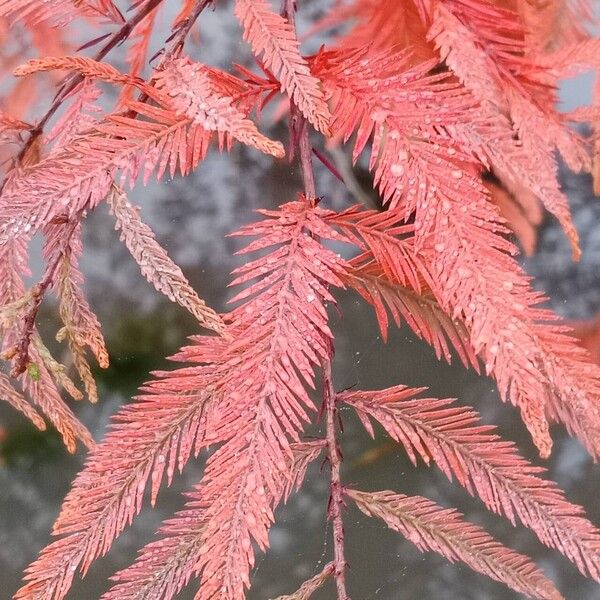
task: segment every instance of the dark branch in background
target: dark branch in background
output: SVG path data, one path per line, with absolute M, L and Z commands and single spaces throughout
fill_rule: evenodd
M 346 590 L 345 579 L 346 562 L 344 548 L 344 529 L 342 517 L 342 510 L 344 506 L 343 489 L 340 475 L 342 455 L 337 439 L 335 422 L 337 417 L 336 398 L 332 380 L 332 363 L 334 352 L 333 345 L 330 341 L 327 360 L 323 364 L 323 405 L 322 412 L 325 416 L 326 430 L 326 438 L 330 468 L 330 496 L 328 508 L 328 517 L 332 523 L 334 547 L 333 573 L 337 591 L 337 600 L 350 600 Z M 307 202 L 316 202 L 317 198 L 312 159 L 312 148 L 310 143 L 308 123 L 291 99 L 290 104 L 290 119 L 291 149 L 290 156 L 294 157 L 294 150 L 298 150 Z M 282 14 L 296 30 L 295 17 L 296 4 L 295 0 L 284 0 Z
M 329 152 L 333 158 L 334 163 L 338 176 L 344 184 L 356 202 L 361 204 L 368 208 L 375 209 L 381 211 L 382 207 L 381 202 L 378 202 L 376 198 L 365 190 L 360 183 L 355 172 L 351 158 L 345 153 L 341 146 L 336 145 L 329 149 Z
M 42 133 L 45 126 L 50 119 L 56 112 L 69 95 L 85 78 L 81 75 L 77 74 L 72 76 L 63 86 L 57 95 L 52 105 L 31 131 L 29 138 L 19 153 L 16 160 L 18 165 L 27 153 L 29 149 L 39 137 Z M 128 20 L 127 20 L 119 30 L 112 34 L 106 43 L 96 54 L 94 60 L 101 61 L 109 52 L 128 38 L 135 27 L 164 0 L 149 0 Z
M 23 318 L 23 328 L 17 344 L 12 350 L 10 354 L 15 357 L 10 376 L 16 377 L 25 372 L 30 363 L 29 348 L 35 325 L 35 320 L 45 294 L 53 284 L 56 271 L 80 219 L 76 215 L 70 222 L 65 237 L 63 249 L 52 258 L 41 281 L 31 289 L 32 305 Z M 199 0 L 191 13 L 177 28 L 166 41 L 164 53 L 159 68 L 172 58 L 181 52 L 187 37 L 200 14 L 214 0 Z M 149 0 L 141 9 L 118 30 L 99 51 L 93 59 L 101 60 L 116 46 L 126 40 L 138 23 L 159 6 L 162 0 Z M 62 88 L 50 108 L 30 133 L 30 137 L 18 156 L 17 163 L 21 160 L 35 141 L 41 134 L 45 125 L 68 96 L 85 78 L 80 75 L 74 75 Z M 141 94 L 137 101 L 145 102 L 149 97 L 145 94 Z
M 182 49 L 186 39 L 196 21 L 202 12 L 208 5 L 212 4 L 214 0 L 200 0 L 196 2 L 194 9 L 187 18 L 183 21 L 166 41 L 170 46 L 168 50 L 166 50 L 162 62 L 178 54 Z

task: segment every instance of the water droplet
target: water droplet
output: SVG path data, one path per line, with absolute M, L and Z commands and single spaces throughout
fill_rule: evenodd
M 395 176 L 399 177 L 403 175 L 405 170 L 403 166 L 401 164 L 395 163 L 393 164 L 392 164 L 390 169 L 392 174 Z

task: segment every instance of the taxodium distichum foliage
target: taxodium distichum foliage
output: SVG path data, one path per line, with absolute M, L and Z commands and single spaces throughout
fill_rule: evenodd
M 556 91 L 562 78 L 600 67 L 600 41 L 590 36 L 593 14 L 583 3 L 555 0 L 537 4 L 519 0 L 353 0 L 324 3 L 323 17 L 310 28 L 329 41 L 315 55 L 303 55 L 295 23 L 299 2 L 284 0 L 279 7 L 264 0 L 235 0 L 229 4 L 256 59 L 256 69 L 219 69 L 192 59 L 185 50 L 210 0 L 139 0 L 115 4 L 110 0 L 0 0 L 3 72 L 0 124 L 4 175 L 0 196 L 0 324 L 6 368 L 0 374 L 0 395 L 41 429 L 51 422 L 72 452 L 80 442 L 90 453 L 63 504 L 53 529 L 54 539 L 27 570 L 18 600 L 61 600 L 139 513 L 147 491 L 151 498 L 205 448 L 211 449 L 202 479 L 189 493 L 186 506 L 169 520 L 129 567 L 117 573 L 103 600 L 160 600 L 174 597 L 192 580 L 198 580 L 197 600 L 240 600 L 248 590 L 257 552 L 267 552 L 275 508 L 300 486 L 309 463 L 325 460 L 331 488 L 328 510 L 334 547 L 332 562 L 285 599 L 307 599 L 325 582 L 333 579 L 338 600 L 352 596 L 345 579 L 344 512 L 351 503 L 425 550 L 440 553 L 533 598 L 558 600 L 562 595 L 530 559 L 504 546 L 456 511 L 397 490 L 356 490 L 341 479 L 341 405 L 355 412 L 371 435 L 378 422 L 414 462 L 435 466 L 495 512 L 535 533 L 541 542 L 568 557 L 584 575 L 600 581 L 600 532 L 555 484 L 490 427 L 481 425 L 476 410 L 399 383 L 390 389 L 337 392 L 331 375 L 335 344 L 327 318 L 340 289 L 353 289 L 375 312 L 383 335 L 405 322 L 445 360 L 454 354 L 467 366 L 495 379 L 502 400 L 518 409 L 543 459 L 551 455 L 550 423 L 562 423 L 597 460 L 600 456 L 600 368 L 591 362 L 521 269 L 511 231 L 528 253 L 544 208 L 560 222 L 576 260 L 581 253 L 566 198 L 557 180 L 558 155 L 572 171 L 591 172 L 600 192 L 600 88 L 592 105 L 564 115 L 556 110 Z M 229 312 L 218 314 L 198 296 L 127 198 L 128 190 L 153 178 L 190 174 L 209 152 L 226 151 L 236 144 L 301 166 L 304 187 L 233 234 L 249 239 L 231 283 L 238 287 Z M 100 324 L 85 298 L 79 262 L 85 218 L 106 202 L 122 240 L 155 288 L 192 313 L 204 331 L 172 358 L 179 365 L 151 377 L 134 400 L 115 415 L 104 439 L 96 442 L 74 415 L 63 396 L 99 400 L 89 361 L 109 365 Z M 347 147 L 355 161 L 364 156 L 381 200 L 381 211 L 352 203 L 336 213 L 315 187 L 312 162 L 317 158 L 337 174 L 327 156 L 331 147 Z M 70 350 L 70 370 L 53 358 L 36 326 L 37 310 L 48 295 L 57 295 L 63 327 L 55 334 Z M 289 121 L 289 138 L 277 140 L 262 134 L 258 113 L 271 101 Z M 42 237 L 45 269 L 38 282 L 26 289 L 28 250 L 33 236 Z M 179 11 L 164 40 L 155 23 L 166 6 Z M 78 52 L 68 43 L 75 31 L 97 31 Z M 110 59 L 120 44 L 128 45 L 126 68 L 118 70 Z M 117 91 L 115 105 L 107 111 L 99 97 L 108 84 Z M 323 421 L 324 439 L 304 438 L 307 424 Z M 587 124 L 590 137 L 577 135 L 574 122 Z M 346 246 L 345 258 L 332 251 L 332 244 Z M 31 47 L 29 61 L 13 49 Z

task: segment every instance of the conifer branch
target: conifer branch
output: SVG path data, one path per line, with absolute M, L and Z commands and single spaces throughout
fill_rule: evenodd
M 532 530 L 542 543 L 563 553 L 583 574 L 600 581 L 600 532 L 566 495 L 470 409 L 444 399 L 416 397 L 420 391 L 399 385 L 379 391 L 333 391 L 334 338 L 327 318 L 337 290 L 352 286 L 374 309 L 384 339 L 391 323 L 405 322 L 443 358 L 450 360 L 454 349 L 463 363 L 496 378 L 501 398 L 517 406 L 543 457 L 551 451 L 550 421 L 561 421 L 584 442 L 595 460 L 600 458 L 600 371 L 543 302 L 515 257 L 511 229 L 532 252 L 544 208 L 557 217 L 578 257 L 578 240 L 567 198 L 558 181 L 556 149 L 572 170 L 592 171 L 599 186 L 600 113 L 597 106 L 583 107 L 566 116 L 555 110 L 556 89 L 564 75 L 599 69 L 598 42 L 586 34 L 584 11 L 561 0 L 505 6 L 500 0 L 339 1 L 312 30 L 353 21 L 347 33 L 337 34 L 312 57 L 302 56 L 296 25 L 296 0 L 283 0 L 279 14 L 267 0 L 233 0 L 233 8 L 262 73 L 236 65 L 238 76 L 193 60 L 184 53 L 187 37 L 210 0 L 184 0 L 163 43 L 154 37 L 161 0 L 135 0 L 127 22 L 111 0 L 0 0 L 0 19 L 19 20 L 19 28 L 7 28 L 7 48 L 32 40 L 31 60 L 13 71 L 23 77 L 14 88 L 3 79 L 0 143 L 16 145 L 18 157 L 0 192 L 0 358 L 12 361 L 14 382 L 0 370 L 0 396 L 41 428 L 52 422 L 71 452 L 80 440 L 92 450 L 63 504 L 49 544 L 27 570 L 17 600 L 63 600 L 78 572 L 83 575 L 138 515 L 147 491 L 151 502 L 197 454 L 213 445 L 202 478 L 188 495 L 184 509 L 165 522 L 158 535 L 116 579 L 102 600 L 170 600 L 194 577 L 201 583 L 195 600 L 243 600 L 250 586 L 257 553 L 267 551 L 276 507 L 300 486 L 309 465 L 326 449 L 330 490 L 327 517 L 333 529 L 333 561 L 284 600 L 306 600 L 330 578 L 338 600 L 350 600 L 344 539 L 344 500 L 352 499 L 364 513 L 379 517 L 419 546 L 465 564 L 531 597 L 558 600 L 562 597 L 530 560 L 504 547 L 456 513 L 419 496 L 351 490 L 342 483 L 340 402 L 357 415 L 372 436 L 376 420 L 415 463 L 435 464 L 493 512 Z M 285 156 L 282 142 L 264 136 L 258 125 L 261 111 L 278 93 L 289 106 L 289 159 L 299 164 L 304 192 L 231 235 L 254 238 L 242 249 L 232 284 L 239 287 L 229 311 L 219 315 L 201 300 L 121 190 L 155 176 L 189 174 L 206 155 L 212 142 L 222 151 L 238 142 L 277 159 Z M 198 335 L 172 359 L 185 365 L 154 376 L 113 418 L 103 442 L 98 446 L 61 397 L 61 388 L 77 401 L 83 397 L 64 366 L 54 359 L 35 327 L 37 312 L 49 289 L 57 292 L 62 326 L 55 339 L 68 342 L 71 361 L 91 401 L 98 396 L 87 353 L 105 368 L 109 359 L 99 323 L 83 293 L 81 220 L 101 202 L 108 202 L 125 245 L 155 288 L 191 312 L 211 335 Z M 352 143 L 353 162 L 368 150 L 368 168 L 381 198 L 374 211 L 353 206 L 339 212 L 321 208 L 312 164 L 313 152 L 338 179 L 346 179 L 310 143 L 315 136 Z M 82 16 L 109 18 L 118 28 L 87 43 L 71 56 L 63 56 L 61 27 Z M 33 126 L 23 120 L 31 106 L 13 107 L 47 80 L 32 73 L 69 71 L 48 111 Z M 29 242 L 41 232 L 46 268 L 39 282 L 27 291 Z M 118 107 L 107 113 L 96 103 L 101 93 L 95 82 L 108 82 L 118 91 Z M 114 47 L 131 39 L 125 70 L 102 60 Z M 304 426 L 322 419 L 322 439 L 303 441 Z M 586 141 L 565 126 L 570 121 L 590 124 L 593 135 Z M 43 128 L 68 98 L 71 103 L 42 141 Z M 149 47 L 160 46 L 150 78 L 144 79 Z M 311 393 L 322 371 L 320 416 Z M 329 247 L 340 242 L 356 254 L 344 259 Z M 0 59 L 12 72 L 17 58 L 3 50 Z M 79 53 L 98 45 L 95 59 Z
M 374 437 L 374 431 L 369 419 L 376 419 L 394 440 L 402 444 L 412 463 L 416 465 L 419 457 L 428 465 L 434 462 L 449 479 L 454 479 L 472 495 L 478 495 L 489 510 L 504 515 L 514 524 L 519 520 L 536 534 L 542 543 L 557 549 L 576 565 L 582 573 L 600 581 L 600 531 L 587 520 L 581 507 L 569 503 L 555 483 L 541 478 L 544 469 L 531 464 L 519 455 L 513 443 L 503 440 L 494 432 L 494 428 L 480 423 L 479 416 L 473 409 L 454 405 L 452 400 L 419 397 L 423 389 L 412 389 L 399 385 L 385 390 L 346 392 L 340 396 L 340 401 L 347 403 L 356 410 L 367 431 Z
M 11 377 L 17 377 L 25 372 L 31 362 L 29 350 L 31 339 L 34 332 L 36 318 L 43 299 L 46 292 L 55 282 L 55 277 L 65 253 L 68 249 L 71 239 L 77 228 L 78 220 L 74 218 L 68 222 L 63 238 L 61 241 L 62 247 L 60 251 L 54 253 L 46 267 L 42 279 L 32 288 L 31 295 L 31 306 L 23 318 L 22 323 L 22 328 L 15 351 L 11 373 Z
M 45 126 L 69 95 L 84 79 L 83 75 L 74 75 L 65 83 L 58 93 L 52 105 L 42 117 L 38 121 L 36 125 L 29 133 L 29 138 L 17 156 L 16 163 L 19 164 L 32 146 L 43 132 Z M 163 0 L 148 0 L 141 5 L 141 8 L 114 33 L 94 56 L 94 61 L 100 61 L 116 47 L 127 39 L 137 24 L 144 20 L 154 9 L 160 5 Z
M 322 364 L 323 374 L 323 405 L 321 411 L 325 418 L 328 459 L 330 467 L 330 496 L 328 508 L 328 517 L 332 522 L 334 545 L 333 576 L 335 580 L 338 600 L 350 600 L 346 590 L 345 577 L 346 563 L 344 549 L 344 528 L 342 518 L 342 510 L 344 505 L 342 484 L 340 476 L 341 456 L 341 450 L 336 435 L 336 426 L 335 421 L 338 416 L 336 405 L 336 397 L 332 379 L 332 362 L 334 351 L 333 344 L 329 340 L 327 355 Z M 312 161 L 312 150 L 309 138 L 308 123 L 292 99 L 290 113 L 290 130 L 292 137 L 291 143 L 292 147 L 297 146 L 302 172 L 306 197 L 316 202 L 317 198 Z M 295 16 L 296 4 L 295 0 L 284 0 L 283 14 L 288 20 L 295 32 Z
M 328 461 L 330 466 L 331 488 L 328 509 L 328 516 L 332 523 L 332 528 L 334 544 L 333 575 L 336 584 L 337 600 L 350 600 L 346 590 L 345 575 L 347 566 L 344 547 L 344 528 L 342 516 L 342 511 L 345 506 L 344 497 L 344 487 L 342 483 L 340 474 L 342 455 L 336 432 L 336 421 L 340 418 L 336 404 L 337 399 L 332 380 L 331 356 L 323 363 L 323 380 L 324 394 L 322 411 L 325 417 L 327 446 L 328 450 Z
M 60 396 L 57 386 L 56 366 L 47 360 L 46 351 L 39 345 L 37 335 L 34 335 L 34 344 L 28 347 L 28 353 L 31 361 L 30 366 L 19 378 L 24 394 L 37 406 L 56 428 L 61 435 L 69 452 L 75 452 L 78 438 L 89 448 L 94 446 L 93 438 L 87 429 L 78 420 Z M 0 299 L 4 305 L 18 306 L 20 310 L 29 304 L 32 295 L 26 293 L 23 276 L 28 273 L 26 263 L 26 245 L 23 239 L 11 240 L 0 246 L 0 266 L 4 275 L 0 280 Z M 3 343 L 4 351 L 2 356 L 3 360 L 9 360 L 15 356 L 20 335 L 19 323 L 10 318 L 8 324 L 0 323 L 1 332 L 4 338 Z M 29 414 L 29 410 L 25 409 L 25 414 Z
M 367 516 L 379 517 L 391 528 L 401 533 L 422 551 L 432 550 L 442 555 L 452 562 L 461 561 L 474 570 L 503 583 L 514 590 L 536 600 L 564 600 L 559 592 L 529 558 L 505 547 L 496 541 L 481 528 L 464 521 L 457 510 L 444 508 L 421 496 L 410 497 L 390 491 L 366 492 L 348 489 L 347 494 Z
M 329 562 L 323 569 L 323 570 L 310 579 L 304 582 L 299 589 L 292 593 L 292 594 L 280 596 L 274 600 L 309 600 L 314 593 L 331 577 L 335 570 L 335 566 L 333 562 Z
M 334 550 L 333 575 L 336 583 L 337 595 L 338 600 L 349 600 L 345 584 L 345 576 L 346 564 L 344 552 L 344 530 L 342 518 L 342 510 L 344 505 L 342 484 L 340 476 L 341 456 L 341 450 L 336 437 L 336 426 L 335 421 L 338 416 L 336 405 L 336 397 L 332 379 L 332 362 L 334 351 L 333 344 L 329 340 L 326 358 L 322 363 L 323 375 L 323 406 L 321 411 L 325 418 L 326 430 L 326 437 L 331 477 L 328 516 L 333 525 Z M 302 171 L 306 197 L 315 202 L 317 198 L 312 161 L 312 150 L 309 138 L 308 123 L 292 99 L 290 114 L 290 131 L 292 135 L 291 145 L 297 145 Z M 296 4 L 295 0 L 284 0 L 283 14 L 288 20 L 295 32 L 295 16 Z

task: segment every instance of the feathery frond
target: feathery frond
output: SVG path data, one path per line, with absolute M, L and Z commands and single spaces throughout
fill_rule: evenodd
M 20 169 L 7 180 L 0 198 L 0 241 L 20 235 L 30 236 L 56 216 L 63 213 L 69 218 L 86 207 L 93 208 L 106 197 L 118 172 L 122 184 L 128 180 L 133 183 L 141 171 L 146 182 L 154 171 L 159 179 L 167 169 L 173 177 L 177 169 L 183 174 L 187 174 L 206 156 L 213 129 L 222 134 L 228 134 L 229 125 L 219 131 L 219 124 L 213 121 L 210 130 L 186 116 L 177 116 L 169 103 L 174 99 L 160 95 L 169 106 L 156 106 L 136 101 L 126 101 L 123 106 L 128 112 L 111 114 L 92 128 L 35 165 Z M 264 147 L 279 155 L 282 151 L 281 144 Z
M 200 487 L 189 495 L 189 500 L 184 510 L 165 523 L 159 532 L 165 536 L 143 548 L 136 562 L 130 567 L 115 575 L 114 579 L 117 583 L 111 590 L 102 596 L 102 600 L 166 600 L 175 596 L 188 582 L 192 574 L 191 568 L 195 561 L 202 561 L 203 546 L 206 542 L 206 526 L 202 515 L 206 507 Z M 273 482 L 275 487 L 264 488 L 263 495 L 273 496 L 270 500 L 274 506 L 278 504 L 282 498 L 286 499 L 290 492 L 300 487 L 305 475 L 307 465 L 316 459 L 323 449 L 323 443 L 292 443 L 289 470 L 289 479 L 283 478 Z M 203 591 L 202 587 L 196 597 L 214 597 L 229 598 L 228 591 Z M 324 582 L 327 576 L 323 571 L 321 581 L 312 581 L 313 590 Z M 252 521 L 252 515 L 248 515 L 249 525 Z M 309 596 L 298 596 L 301 599 Z M 187 573 L 183 567 L 188 567 Z
M 259 133 L 255 125 L 233 106 L 235 100 L 227 96 L 221 96 L 213 86 L 204 66 L 198 63 L 192 63 L 189 59 L 181 58 L 171 61 L 154 75 L 155 85 L 172 99 L 172 105 L 176 110 L 207 130 L 227 133 L 242 143 L 256 148 L 262 152 L 280 158 L 285 154 L 282 144 L 271 140 Z
M 64 325 L 56 336 L 59 341 L 67 339 L 74 364 L 84 385 L 90 401 L 94 402 L 98 400 L 96 385 L 85 354 L 88 348 L 93 354 L 101 368 L 107 368 L 109 364 L 108 354 L 98 319 L 91 309 L 83 293 L 83 278 L 78 265 L 78 257 L 82 249 L 79 232 L 77 230 L 71 238 L 71 242 L 60 263 L 57 275 L 57 289 L 60 301 L 59 309 L 61 318 Z
M 28 369 L 21 377 L 21 382 L 23 389 L 55 427 L 62 437 L 68 451 L 74 454 L 78 439 L 87 447 L 91 449 L 94 445 L 93 438 L 87 429 L 76 417 L 64 401 L 58 391 L 56 382 L 44 359 L 37 348 L 33 347 L 29 350 L 30 360 L 30 365 Z
M 27 400 L 27 399 L 14 388 L 9 378 L 4 373 L 0 372 L 0 399 L 1 399 L 7 402 L 24 415 L 40 430 L 46 430 L 46 425 L 43 419 L 31 404 Z
M 330 578 L 335 569 L 334 563 L 328 563 L 321 572 L 317 574 L 302 584 L 300 588 L 293 593 L 288 595 L 279 596 L 276 600 L 309 600 L 314 593 Z
M 32 25 L 47 22 L 55 26 L 63 26 L 78 16 L 104 17 L 116 23 L 123 23 L 123 18 L 120 12 L 111 0 L 26 0 L 0 0 L 0 16 L 13 21 L 26 21 Z
M 418 496 L 410 497 L 390 491 L 374 492 L 361 492 L 352 489 L 345 492 L 365 515 L 381 518 L 391 529 L 398 531 L 422 551 L 435 551 L 452 562 L 463 562 L 472 569 L 506 585 L 514 590 L 531 598 L 543 600 L 559 600 L 563 597 L 554 586 L 528 558 L 503 546 L 478 526 L 463 521 L 462 516 L 458 511 L 441 507 L 428 499 Z
M 356 131 L 356 139 L 353 155 L 355 161 L 372 135 L 373 141 L 370 164 L 382 197 L 393 208 L 399 203 L 398 188 L 405 188 L 412 196 L 405 210 L 410 212 L 422 196 L 422 191 L 412 185 L 415 173 L 425 168 L 418 158 L 420 154 L 429 168 L 441 154 L 477 156 L 483 168 L 493 168 L 499 177 L 536 195 L 560 222 L 572 243 L 574 255 L 578 255 L 578 237 L 572 223 L 567 200 L 558 183 L 556 162 L 544 138 L 528 136 L 527 143 L 515 141 L 515 128 L 524 134 L 538 131 L 533 122 L 542 118 L 529 104 L 517 95 L 505 94 L 514 100 L 514 125 L 492 100 L 500 101 L 503 97 L 492 76 L 493 70 L 473 67 L 463 44 L 457 56 L 469 64 L 461 67 L 467 77 L 476 78 L 480 72 L 487 80 L 483 82 L 465 82 L 475 97 L 451 80 L 446 73 L 431 75 L 427 73 L 436 65 L 435 61 L 428 61 L 409 68 L 410 52 L 392 49 L 373 55 L 367 54 L 367 47 L 320 54 L 315 59 L 315 72 L 324 79 L 324 86 L 334 101 L 332 131 L 346 141 Z M 577 150 L 581 163 L 576 168 L 589 168 L 589 161 L 581 150 Z M 442 55 L 453 69 L 452 56 L 442 47 Z M 452 29 L 453 40 L 458 44 L 462 38 Z M 572 136 L 565 127 L 560 127 L 561 136 Z M 479 89 L 484 90 L 490 97 L 476 96 Z M 478 107 L 474 98 L 479 98 L 482 105 Z
M 334 301 L 326 286 L 342 286 L 336 273 L 343 271 L 344 262 L 315 239 L 337 236 L 322 220 L 322 211 L 303 198 L 283 205 L 279 211 L 262 211 L 267 219 L 244 228 L 236 234 L 261 236 L 242 251 L 249 252 L 279 246 L 268 254 L 237 269 L 236 285 L 259 279 L 233 299 L 245 302 L 225 317 L 232 341 L 214 337 L 196 337 L 194 345 L 183 350 L 176 358 L 197 365 L 169 373 L 149 385 L 137 403 L 123 409 L 106 439 L 91 455 L 68 496 L 54 528 L 55 535 L 65 536 L 49 545 L 28 570 L 28 582 L 16 596 L 20 598 L 64 598 L 79 564 L 84 574 L 93 560 L 107 551 L 114 539 L 139 511 L 147 480 L 152 478 L 152 499 L 156 496 L 165 468 L 169 483 L 177 466 L 181 470 L 191 454 L 212 443 L 227 442 L 210 458 L 201 487 L 202 517 L 207 536 L 200 541 L 201 557 L 193 563 L 176 564 L 179 582 L 202 570 L 207 599 L 224 588 L 235 599 L 248 583 L 247 572 L 254 559 L 249 539 L 254 538 L 261 548 L 266 548 L 268 528 L 272 520 L 273 486 L 281 486 L 284 494 L 290 466 L 286 463 L 291 441 L 297 441 L 312 404 L 304 385 L 313 386 L 313 367 L 326 355 L 329 332 L 324 302 Z M 80 514 L 82 503 L 92 507 L 84 516 Z M 139 430 L 141 420 L 148 423 L 142 436 Z M 91 505 L 84 500 L 91 495 L 95 498 Z M 263 495 L 255 493 L 258 488 L 266 490 Z
M 535 78 L 520 77 L 527 64 L 524 54 L 524 41 L 525 31 L 511 12 L 484 2 L 477 4 L 454 0 L 436 3 L 432 13 L 432 24 L 428 36 L 436 45 L 443 60 L 464 84 L 482 103 L 482 116 L 488 127 L 505 129 L 504 118 L 510 118 L 513 130 L 521 144 L 510 143 L 510 138 L 506 131 L 501 135 L 502 144 L 498 146 L 491 135 L 486 145 L 487 152 L 495 157 L 493 164 L 499 168 L 501 176 L 509 175 L 535 193 L 550 212 L 556 216 L 573 244 L 574 254 L 578 253 L 576 232 L 572 223 L 567 201 L 556 183 L 556 163 L 550 152 L 554 148 L 560 151 L 568 165 L 575 171 L 590 169 L 589 156 L 580 139 L 562 123 L 553 109 L 554 97 L 548 94 L 549 88 L 535 82 Z M 550 188 L 551 194 L 544 194 L 544 187 Z M 534 158 L 536 168 L 530 168 Z M 536 178 L 536 171 L 543 175 Z
M 418 456 L 428 465 L 433 461 L 449 479 L 454 479 L 471 494 L 479 496 L 489 510 L 506 516 L 513 525 L 519 520 L 536 534 L 542 543 L 559 551 L 575 564 L 583 574 L 600 581 L 600 531 L 587 520 L 581 507 L 569 503 L 555 483 L 538 477 L 545 469 L 532 465 L 520 456 L 513 442 L 503 441 L 494 431 L 493 427 L 480 424 L 479 416 L 473 409 L 454 405 L 453 400 L 424 398 L 418 397 L 424 389 L 411 389 L 404 386 L 396 386 L 385 390 L 346 392 L 340 395 L 340 400 L 354 407 L 371 436 L 375 433 L 368 418 L 373 418 L 381 424 L 392 438 L 403 445 L 411 461 L 416 465 Z
M 422 274 L 425 270 L 421 264 L 414 248 L 414 226 L 405 224 L 398 212 L 388 211 L 362 210 L 360 206 L 354 206 L 338 214 L 332 212 L 326 216 L 327 222 L 337 227 L 345 238 L 356 247 L 366 253 L 361 263 L 368 262 L 368 256 L 380 266 L 385 277 L 389 280 L 414 289 L 420 291 Z
M 273 11 L 266 0 L 235 0 L 235 13 L 244 28 L 244 39 L 249 42 L 256 57 L 262 59 L 264 63 L 281 81 L 282 88 L 298 107 L 301 112 L 314 126 L 320 132 L 328 135 L 330 114 L 317 78 L 312 75 L 307 61 L 300 55 L 299 44 L 294 30 L 286 19 Z
M 168 256 L 166 252 L 158 243 L 150 227 L 141 221 L 138 209 L 129 203 L 124 192 L 115 186 L 108 195 L 107 200 L 111 213 L 116 217 L 115 228 L 119 230 L 123 241 L 140 267 L 143 275 L 159 291 L 191 312 L 202 326 L 222 334 L 226 331 L 222 318 L 200 298 L 192 288 L 181 270 Z
M 387 278 L 380 266 L 373 262 L 369 255 L 361 255 L 351 260 L 347 276 L 343 278 L 344 283 L 358 292 L 364 300 L 373 306 L 384 342 L 387 338 L 390 324 L 388 314 L 392 317 L 394 324 L 399 328 L 404 321 L 417 336 L 427 342 L 434 350 L 436 357 L 451 362 L 452 355 L 450 347 L 454 348 L 462 363 L 479 371 L 479 363 L 470 343 L 469 334 L 463 323 L 448 316 L 443 310 L 424 282 L 418 288 L 420 292 L 410 287 L 406 287 Z
M 547 457 L 551 445 L 546 418 L 547 410 L 553 419 L 564 423 L 570 431 L 579 437 L 593 455 L 597 457 L 600 440 L 600 384 L 596 367 L 589 363 L 586 353 L 577 347 L 567 328 L 557 323 L 558 317 L 548 310 L 538 307 L 545 297 L 531 289 L 528 279 L 511 256 L 516 249 L 500 235 L 505 231 L 496 209 L 489 201 L 486 190 L 468 171 L 468 165 L 446 160 L 442 166 L 457 175 L 449 180 L 432 168 L 420 176 L 428 193 L 428 204 L 418 208 L 415 219 L 417 236 L 427 248 L 429 279 L 435 282 L 433 290 L 440 303 L 450 315 L 462 319 L 470 333 L 472 347 L 485 361 L 487 373 L 496 378 L 501 396 L 519 407 L 522 415 L 542 455 Z
M 42 72 L 59 70 L 74 71 L 87 78 L 117 84 L 123 84 L 130 83 L 136 80 L 127 75 L 125 75 L 109 63 L 101 62 L 91 58 L 79 56 L 63 56 L 55 57 L 48 56 L 41 58 L 32 59 L 14 69 L 13 75 L 17 77 L 22 77 L 31 75 L 35 73 Z M 140 86 L 146 85 L 142 80 L 137 80 Z
M 94 445 L 92 437 L 84 425 L 80 423 L 61 397 L 50 367 L 55 368 L 45 355 L 41 354 L 39 343 L 29 349 L 29 370 L 20 376 L 21 387 L 34 405 L 39 407 L 41 411 L 56 428 L 62 437 L 69 452 L 75 452 L 77 440 L 81 440 L 88 448 Z M 23 240 L 11 241 L 0 245 L 0 268 L 1 272 L 0 299 L 3 305 L 17 302 L 27 295 L 22 277 L 28 275 L 26 245 Z M 0 332 L 3 338 L 3 358 L 10 360 L 14 355 L 14 345 L 19 333 L 20 322 L 13 322 L 6 328 L 0 323 Z M 29 294 L 27 304 L 32 300 Z M 32 411 L 26 411 L 26 415 Z
M 260 236 L 242 251 L 253 252 L 276 246 L 275 250 L 236 269 L 234 285 L 259 280 L 235 296 L 232 302 L 245 301 L 231 313 L 232 323 L 230 331 L 235 339 L 228 360 L 232 368 L 224 383 L 229 397 L 219 410 L 229 415 L 227 427 L 232 429 L 232 438 L 209 459 L 203 480 L 192 497 L 193 522 L 196 532 L 202 531 L 195 554 L 175 565 L 173 589 L 178 589 L 193 574 L 202 574 L 198 600 L 242 598 L 249 583 L 249 571 L 254 563 L 253 539 L 262 551 L 268 546 L 268 533 L 279 494 L 278 487 L 290 475 L 286 457 L 290 456 L 290 441 L 296 441 L 313 405 L 306 391 L 306 385 L 313 387 L 313 368 L 327 357 L 330 334 L 324 302 L 334 302 L 327 286 L 343 286 L 338 274 L 344 269 L 344 262 L 317 240 L 336 238 L 337 234 L 323 223 L 321 211 L 303 196 L 299 201 L 285 204 L 277 211 L 260 211 L 268 219 L 243 228 L 237 235 Z M 179 530 L 176 524 L 169 532 L 169 538 Z
M 215 390 L 209 366 L 200 365 L 188 369 L 184 368 L 165 374 L 142 388 L 143 394 L 136 402 L 123 408 L 114 418 L 109 432 L 101 444 L 90 453 L 85 467 L 78 476 L 64 502 L 53 529 L 53 534 L 61 537 L 45 548 L 26 574 L 27 583 L 17 593 L 16 598 L 56 599 L 65 598 L 78 568 L 85 574 L 93 560 L 107 552 L 114 540 L 140 511 L 147 482 L 151 480 L 151 498 L 154 503 L 164 476 L 171 482 L 177 467 L 180 471 L 192 454 L 197 455 L 201 449 L 217 439 L 207 440 L 207 421 L 210 417 L 210 406 Z M 184 348 L 179 356 L 182 361 L 192 352 L 192 348 Z M 82 505 L 88 508 L 81 513 Z

